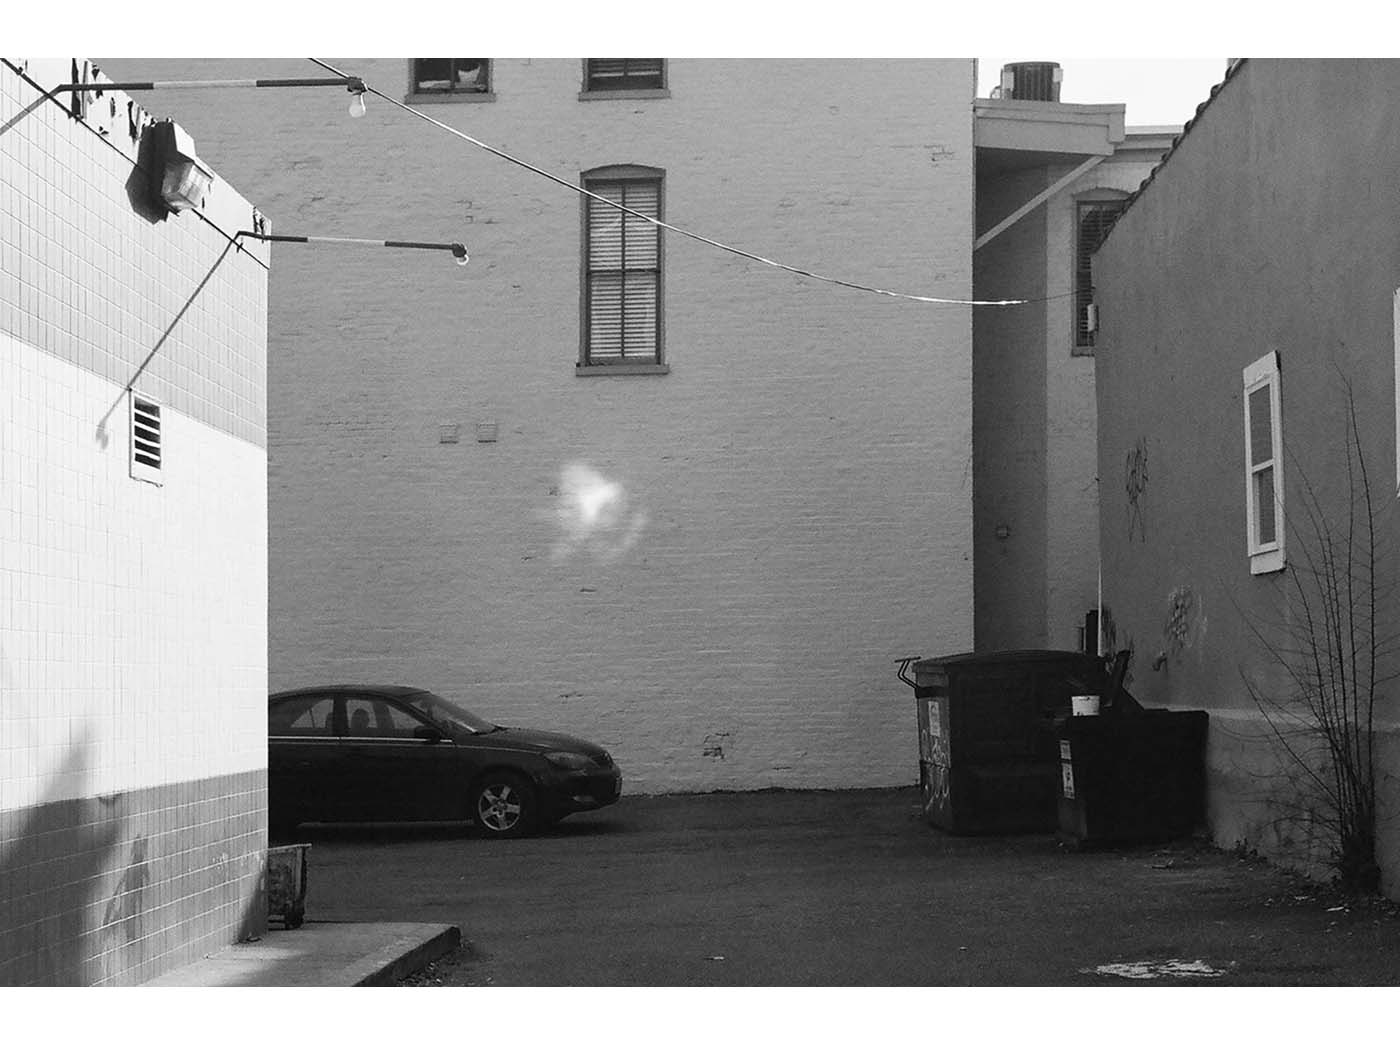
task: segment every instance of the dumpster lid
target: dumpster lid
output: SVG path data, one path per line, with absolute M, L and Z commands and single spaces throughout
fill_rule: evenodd
M 1050 662 L 1068 660 L 1080 663 L 1093 662 L 1102 666 L 1102 658 L 1077 650 L 1021 649 L 1015 650 L 971 652 L 920 659 L 913 664 L 914 669 L 959 665 Z

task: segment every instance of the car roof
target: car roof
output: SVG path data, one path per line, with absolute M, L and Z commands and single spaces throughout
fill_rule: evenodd
M 314 694 L 363 695 L 375 695 L 397 697 L 404 697 L 425 692 L 422 688 L 398 685 L 348 684 L 333 684 L 320 686 L 311 686 L 279 691 L 269 695 L 269 701 Z

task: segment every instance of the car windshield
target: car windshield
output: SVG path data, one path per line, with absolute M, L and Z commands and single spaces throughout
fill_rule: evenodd
M 489 733 L 503 728 L 463 709 L 447 699 L 427 691 L 419 691 L 404 698 L 406 702 L 433 721 L 451 728 L 464 729 L 473 733 Z

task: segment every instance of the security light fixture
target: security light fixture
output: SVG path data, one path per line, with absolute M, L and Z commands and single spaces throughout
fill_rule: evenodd
M 151 157 L 155 168 L 153 172 L 160 180 L 159 196 L 161 201 L 168 210 L 175 213 L 202 207 L 213 181 L 213 171 L 198 158 L 192 137 L 171 120 L 161 120 L 150 125 L 145 132 L 151 136 Z

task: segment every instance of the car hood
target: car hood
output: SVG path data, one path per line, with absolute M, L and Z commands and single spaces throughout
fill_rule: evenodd
M 527 728 L 502 727 L 494 732 L 479 735 L 481 739 L 492 741 L 506 747 L 512 747 L 541 752 L 552 751 L 565 751 L 581 753 L 591 757 L 606 754 L 606 750 L 602 746 L 570 735 Z

